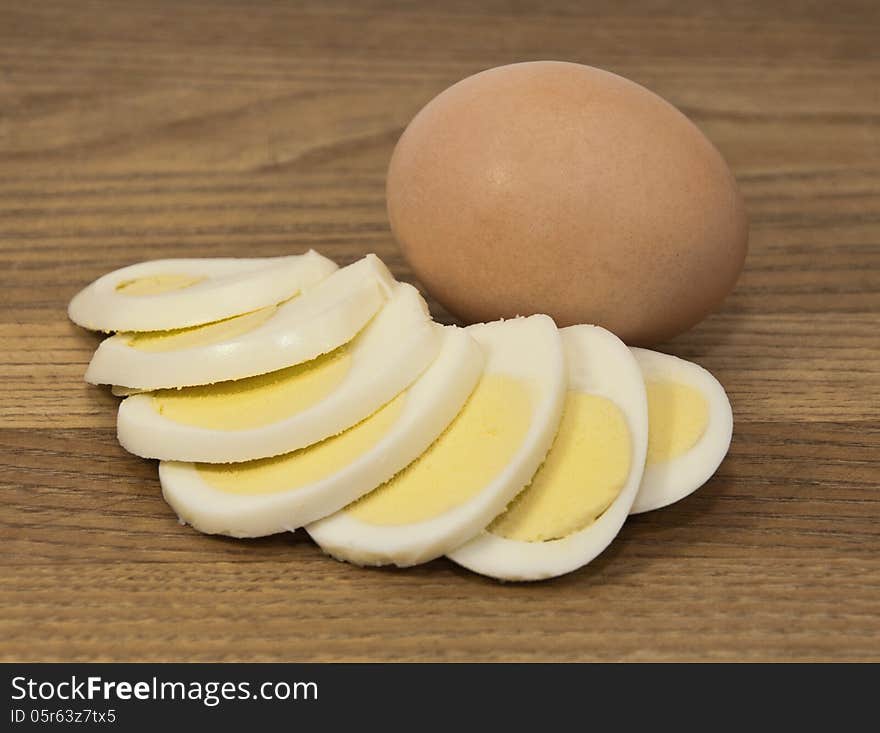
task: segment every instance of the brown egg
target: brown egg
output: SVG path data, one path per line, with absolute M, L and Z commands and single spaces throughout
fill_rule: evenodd
M 439 94 L 416 115 L 397 143 L 387 176 L 387 204 L 392 229 L 408 261 L 431 295 L 456 316 L 471 322 L 536 313 L 550 314 L 560 327 L 580 322 L 603 325 L 631 344 L 648 345 L 671 337 L 696 324 L 732 290 L 746 255 L 748 223 L 735 181 L 719 152 L 683 114 L 654 93 L 617 75 L 584 65 L 545 61 L 502 66 L 468 77 Z

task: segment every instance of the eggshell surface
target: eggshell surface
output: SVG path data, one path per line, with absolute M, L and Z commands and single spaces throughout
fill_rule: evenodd
M 635 83 L 600 69 L 571 63 L 544 61 L 497 67 L 466 78 L 435 97 L 414 118 L 398 142 L 387 175 L 388 218 L 403 253 L 431 294 L 455 315 L 472 322 L 539 312 L 551 315 L 560 326 L 591 322 L 609 329 L 629 344 L 645 345 L 664 340 L 694 325 L 716 306 L 733 287 L 744 262 L 747 244 L 747 220 L 735 181 L 721 155 L 696 126 L 667 101 Z

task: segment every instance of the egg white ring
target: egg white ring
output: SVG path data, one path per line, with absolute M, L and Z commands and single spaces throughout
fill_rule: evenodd
M 647 398 L 642 376 L 634 357 L 624 343 L 608 331 L 598 326 L 576 325 L 561 330 L 567 365 L 569 390 L 597 395 L 613 402 L 621 411 L 626 421 L 631 443 L 631 459 L 629 472 L 621 491 L 608 508 L 594 521 L 582 529 L 557 540 L 531 542 L 509 539 L 485 530 L 472 540 L 448 554 L 454 562 L 477 573 L 502 580 L 533 581 L 556 577 L 577 569 L 589 563 L 613 541 L 623 525 L 639 489 L 647 450 L 648 428 Z
M 182 520 L 201 532 L 239 537 L 257 537 L 295 529 L 337 511 L 388 480 L 423 453 L 449 425 L 473 390 L 482 372 L 484 358 L 481 349 L 465 331 L 457 327 L 434 325 L 441 333 L 442 344 L 438 357 L 408 390 L 401 413 L 388 432 L 370 449 L 332 475 L 304 487 L 267 494 L 242 496 L 222 491 L 206 483 L 193 463 L 160 462 L 159 472 L 164 498 Z
M 153 260 L 117 269 L 97 279 L 74 296 L 68 307 L 69 318 L 82 327 L 98 331 L 160 331 L 200 325 L 238 315 L 281 302 L 315 285 L 337 269 L 337 264 L 310 249 L 306 254 L 267 258 L 201 258 Z M 130 280 L 167 274 L 184 275 L 206 279 L 188 287 L 149 295 L 126 295 L 116 290 L 119 285 Z
M 429 561 L 459 546 L 487 526 L 528 483 L 544 459 L 559 425 L 565 396 L 566 378 L 561 338 L 553 320 L 544 314 L 471 326 L 466 329 L 483 347 L 486 354 L 485 372 L 505 374 L 531 382 L 539 395 L 532 415 L 531 424 L 522 442 L 522 447 L 499 475 L 475 496 L 464 503 L 434 518 L 404 525 L 376 525 L 360 521 L 344 510 L 306 526 L 306 530 L 325 552 L 337 558 L 363 565 L 394 564 L 403 567 Z
M 187 348 L 154 352 L 142 350 L 129 345 L 129 336 L 122 334 L 103 340 L 93 357 L 85 374 L 86 381 L 93 384 L 109 384 L 141 391 L 165 388 L 201 385 L 259 375 L 311 360 L 348 342 L 360 331 L 390 296 L 395 284 L 393 276 L 374 254 L 334 272 L 303 294 L 284 303 L 264 322 L 252 330 L 215 343 Z
M 339 386 L 322 400 L 304 410 L 276 422 L 242 430 L 221 430 L 183 424 L 164 417 L 154 409 L 152 394 L 146 393 L 127 397 L 120 403 L 117 421 L 117 435 L 120 443 L 128 451 L 144 457 L 189 462 L 230 463 L 283 454 L 312 444 L 343 431 L 372 414 L 411 384 L 434 360 L 440 348 L 440 333 L 434 328 L 425 304 L 415 287 L 398 282 L 389 301 L 350 345 L 351 366 Z
M 637 514 L 665 507 L 686 497 L 706 483 L 726 456 L 732 438 L 733 424 L 732 409 L 724 388 L 712 374 L 701 366 L 674 356 L 633 346 L 632 351 L 646 380 L 662 380 L 695 387 L 708 401 L 708 423 L 703 434 L 695 445 L 687 452 L 666 462 L 647 465 L 640 490 L 631 510 L 631 514 Z

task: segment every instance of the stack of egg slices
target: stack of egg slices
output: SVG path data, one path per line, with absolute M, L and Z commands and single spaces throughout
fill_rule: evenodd
M 668 355 L 626 346 L 606 329 L 584 325 L 558 329 L 549 316 L 535 315 L 462 328 L 434 323 L 417 289 L 397 281 L 374 254 L 342 268 L 312 250 L 304 255 L 255 259 L 169 259 L 141 263 L 106 274 L 77 294 L 69 305 L 69 317 L 84 328 L 116 333 L 101 343 L 85 372 L 88 383 L 109 385 L 119 397 L 118 438 L 123 447 L 136 455 L 158 459 L 163 495 L 182 521 L 205 533 L 251 538 L 303 528 L 329 555 L 358 564 L 411 566 L 444 555 L 468 569 L 502 580 L 535 580 L 562 575 L 588 563 L 613 541 L 628 515 L 663 507 L 693 492 L 711 476 L 730 447 L 732 411 L 722 386 L 702 367 Z

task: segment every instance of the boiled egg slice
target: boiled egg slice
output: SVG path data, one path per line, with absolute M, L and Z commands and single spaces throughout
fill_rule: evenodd
M 468 333 L 456 327 L 436 325 L 441 341 L 439 356 L 413 385 L 354 427 L 313 445 L 276 457 L 235 464 L 160 463 L 159 474 L 165 499 L 182 520 L 202 532 L 244 537 L 262 536 L 296 528 L 333 513 L 388 480 L 423 453 L 453 420 L 481 377 L 484 359 L 482 350 Z
M 283 303 L 270 305 L 256 311 L 210 324 L 171 331 L 118 333 L 100 344 L 86 372 L 85 381 L 95 384 L 109 384 L 135 391 L 208 384 L 259 375 L 311 360 L 350 341 L 381 307 L 390 295 L 395 285 L 394 277 L 374 254 L 368 256 L 331 274 L 306 292 Z
M 559 576 L 586 565 L 606 548 L 620 531 L 640 486 L 648 440 L 647 397 L 639 368 L 629 349 L 611 332 L 596 326 L 577 325 L 561 330 L 568 375 L 568 388 L 561 425 L 546 459 L 526 489 L 478 536 L 448 554 L 457 563 L 480 574 L 504 580 L 531 581 Z
M 640 348 L 632 348 L 633 353 L 643 374 L 647 392 L 649 420 L 649 434 L 646 465 L 641 487 L 631 510 L 635 514 L 664 507 L 680 500 L 697 490 L 712 476 L 726 455 L 732 438 L 733 420 L 731 405 L 723 388 L 711 373 L 694 363 L 666 354 Z
M 474 391 L 452 424 L 417 460 L 380 487 L 335 514 L 306 526 L 307 531 L 323 550 L 336 558 L 364 565 L 394 564 L 407 567 L 443 555 L 477 534 L 523 489 L 544 459 L 559 423 L 565 392 L 565 372 L 560 335 L 551 318 L 541 315 L 472 326 L 466 329 L 482 346 L 486 355 L 485 371 Z
M 217 321 L 279 303 L 316 284 L 337 269 L 336 263 L 311 250 L 305 254 L 270 258 L 218 258 L 153 260 L 117 269 L 97 279 L 74 296 L 68 307 L 68 316 L 79 325 L 96 331 L 158 331 L 183 328 Z
M 378 314 L 351 342 L 308 362 L 255 377 L 209 385 L 136 394 L 121 401 L 116 430 L 122 447 L 137 455 L 165 460 L 218 463 L 239 462 L 287 453 L 331 437 L 365 419 L 405 389 L 429 366 L 438 353 L 441 339 L 416 288 L 398 282 L 390 299 Z

